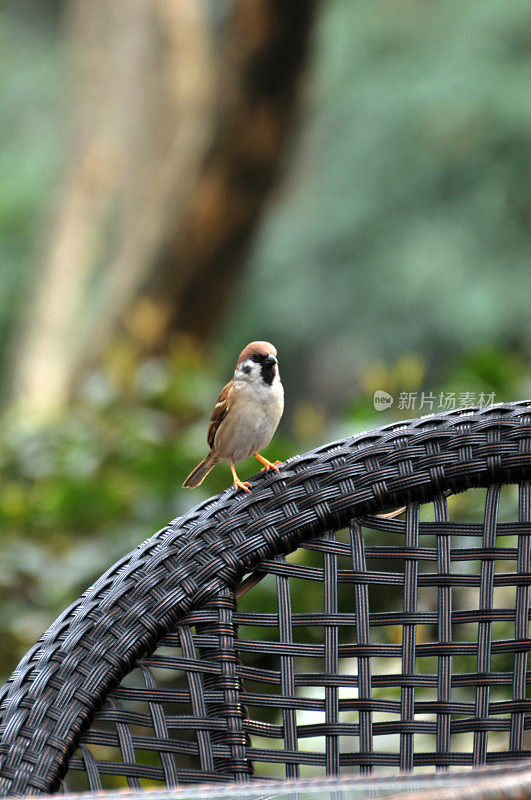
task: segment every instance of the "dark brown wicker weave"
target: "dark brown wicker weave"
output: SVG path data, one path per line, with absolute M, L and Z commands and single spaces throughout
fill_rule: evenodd
M 394 425 L 325 446 L 290 460 L 279 473 L 256 476 L 250 496 L 228 490 L 180 517 L 117 563 L 59 618 L 23 660 L 1 693 L 0 789 L 4 795 L 57 791 L 66 772 L 70 788 L 95 790 L 127 784 L 132 788 L 187 782 L 242 781 L 282 774 L 288 778 L 370 771 L 376 768 L 448 767 L 518 759 L 531 755 L 527 741 L 531 720 L 527 667 L 531 538 L 531 405 L 524 402 L 436 415 Z M 448 496 L 477 487 L 486 487 L 482 522 L 450 522 Z M 292 600 L 292 582 L 304 581 L 305 593 L 322 592 L 313 612 L 300 613 Z M 265 583 L 268 606 L 258 611 L 252 605 L 252 584 L 263 575 Z M 403 519 L 383 519 L 373 515 L 407 503 Z M 514 517 L 504 507 L 511 499 L 502 484 L 517 484 Z M 429 521 L 422 503 L 432 503 L 434 513 Z

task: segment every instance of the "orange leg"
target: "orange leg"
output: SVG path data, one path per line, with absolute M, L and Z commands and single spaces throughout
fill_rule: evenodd
M 279 471 L 278 467 L 284 462 L 279 461 L 271 462 L 263 457 L 259 453 L 255 453 L 254 456 L 256 458 L 264 464 L 264 466 L 261 471 L 268 471 L 269 469 L 273 469 L 277 472 Z
M 247 482 L 242 482 L 238 477 L 233 463 L 229 463 L 230 468 L 233 476 L 234 487 L 237 491 L 237 489 L 242 489 L 246 492 L 250 492 L 251 488 L 251 484 Z

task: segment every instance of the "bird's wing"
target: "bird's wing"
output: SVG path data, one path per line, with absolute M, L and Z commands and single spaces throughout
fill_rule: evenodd
M 207 435 L 207 443 L 211 449 L 213 446 L 216 433 L 221 423 L 226 416 L 230 407 L 233 391 L 232 382 L 229 382 L 222 390 L 219 395 L 214 408 L 209 425 Z

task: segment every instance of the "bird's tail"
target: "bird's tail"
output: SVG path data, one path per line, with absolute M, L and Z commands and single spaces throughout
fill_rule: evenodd
M 194 488 L 200 485 L 204 479 L 214 466 L 218 463 L 218 459 L 210 452 L 195 468 L 186 479 L 183 484 L 183 488 Z

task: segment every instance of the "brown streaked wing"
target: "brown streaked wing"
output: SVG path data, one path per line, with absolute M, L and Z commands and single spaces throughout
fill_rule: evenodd
M 207 433 L 207 442 L 210 448 L 213 447 L 215 436 L 220 424 L 227 414 L 230 406 L 229 401 L 232 385 L 230 381 L 221 391 L 218 397 L 212 414 Z

